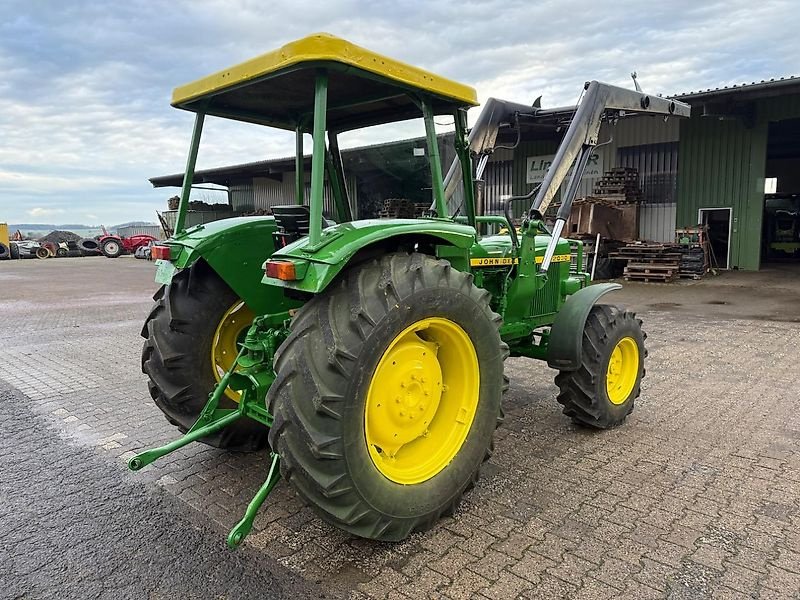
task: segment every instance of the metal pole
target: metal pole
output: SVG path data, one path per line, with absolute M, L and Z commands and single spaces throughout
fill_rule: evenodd
M 182 185 L 181 196 L 174 231 L 177 236 L 185 230 L 185 222 L 189 201 L 201 135 L 203 127 L 205 114 L 204 112 L 197 112 L 194 125 L 183 183 Z
M 590 281 L 594 281 L 595 275 L 596 266 L 599 254 L 600 248 L 600 240 L 601 236 L 598 232 L 596 239 L 594 253 L 593 261 L 590 278 Z
M 305 200 L 304 187 L 304 161 L 303 138 L 303 133 L 302 126 L 298 124 L 296 131 L 296 164 L 295 173 L 296 201 L 297 205 L 303 205 Z
M 352 209 L 344 173 L 342 157 L 338 143 L 338 135 L 334 132 L 328 132 L 329 147 L 328 156 L 330 163 L 329 174 L 329 178 L 334 185 L 337 218 L 339 222 L 348 222 L 353 220 L 352 213 Z
M 477 228 L 475 217 L 476 212 L 475 207 L 476 192 L 474 182 L 472 176 L 472 169 L 467 134 L 467 119 L 465 110 L 457 110 L 454 115 L 456 131 L 456 151 L 458 155 L 457 160 L 460 160 L 464 195 L 463 204 L 466 210 L 466 214 L 469 225 Z M 445 197 L 445 203 L 450 199 Z
M 579 155 L 576 161 L 572 174 L 562 198 L 562 203 L 557 215 L 552 232 L 551 239 L 546 249 L 541 268 L 544 273 L 548 270 L 565 223 L 570 215 L 572 202 L 576 193 L 587 164 L 589 157 L 594 149 L 594 145 L 583 145 L 579 151 Z
M 316 77 L 313 132 L 313 143 L 310 210 L 309 242 L 311 246 L 318 244 L 321 237 L 324 184 L 325 152 L 325 140 L 328 78 L 326 71 L 320 71 Z
M 422 100 L 422 106 L 426 132 L 432 181 L 432 186 L 436 208 L 437 216 L 441 218 L 448 216 L 444 196 L 444 191 L 441 164 L 435 127 L 433 110 L 428 100 Z

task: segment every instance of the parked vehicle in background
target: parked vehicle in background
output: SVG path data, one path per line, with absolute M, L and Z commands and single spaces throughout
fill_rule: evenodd
M 113 235 L 103 235 L 97 240 L 101 251 L 108 258 L 116 258 L 124 254 L 135 254 L 139 248 L 148 246 L 153 242 L 158 241 L 154 236 L 142 234 L 128 237 L 124 237 Z
M 151 240 L 147 245 L 139 246 L 134 252 L 134 257 L 138 259 L 152 260 L 151 249 L 155 242 Z

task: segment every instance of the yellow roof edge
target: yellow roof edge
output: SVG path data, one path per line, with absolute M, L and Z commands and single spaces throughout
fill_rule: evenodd
M 305 62 L 317 61 L 333 61 L 361 69 L 397 82 L 398 84 L 414 88 L 467 105 L 478 106 L 477 95 L 474 88 L 434 74 L 419 68 L 376 53 L 328 33 L 316 33 L 286 44 L 280 48 L 174 89 L 171 104 L 177 106 L 292 66 Z

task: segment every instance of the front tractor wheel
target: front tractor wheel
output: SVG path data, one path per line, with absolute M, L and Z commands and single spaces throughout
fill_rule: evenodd
M 558 402 L 562 404 L 564 414 L 572 418 L 575 423 L 601 429 L 608 429 L 622 424 L 634 407 L 634 401 L 640 394 L 640 383 L 645 374 L 644 359 L 647 355 L 644 345 L 646 335 L 641 328 L 641 321 L 631 312 L 607 305 L 593 306 L 583 330 L 581 365 L 577 371 L 563 371 L 557 375 L 555 381 L 560 391 Z
M 441 515 L 454 511 L 463 494 L 476 482 L 481 464 L 492 453 L 494 432 L 501 415 L 501 398 L 504 387 L 503 362 L 508 352 L 499 335 L 500 318 L 489 309 L 489 295 L 473 285 L 471 276 L 452 268 L 448 263 L 420 254 L 393 254 L 349 270 L 338 285 L 307 303 L 294 318 L 292 332 L 276 355 L 276 380 L 267 396 L 275 420 L 270 433 L 270 444 L 281 456 L 282 474 L 327 521 L 358 536 L 389 541 L 400 540 L 435 523 Z
M 142 353 L 142 371 L 149 376 L 149 388 L 151 396 L 170 422 L 185 432 L 194 424 L 214 387 L 224 373 L 233 365 L 239 350 L 239 346 L 255 316 L 232 289 L 202 260 L 176 274 L 169 285 L 162 287 L 154 296 L 155 304 L 142 329 L 145 340 Z M 267 429 L 262 425 L 245 418 L 201 440 L 212 446 L 235 450 L 250 451 L 264 448 L 267 442 Z M 234 408 L 240 395 L 228 389 L 220 404 L 220 408 Z

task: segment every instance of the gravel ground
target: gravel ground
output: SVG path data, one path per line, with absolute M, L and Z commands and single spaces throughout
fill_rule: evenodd
M 141 341 L 138 335 L 155 289 L 152 264 L 131 258 L 0 262 L 0 343 L 4 349 L 0 378 L 0 398 L 8 418 L 0 444 L 0 598 L 279 597 L 348 596 L 352 598 L 615 598 L 800 598 L 800 418 L 796 413 L 798 345 L 800 341 L 800 270 L 777 266 L 759 273 L 732 273 L 703 282 L 629 285 L 613 299 L 638 311 L 646 326 L 650 353 L 642 397 L 626 425 L 597 434 L 574 427 L 559 413 L 551 371 L 533 360 L 511 359 L 507 368 L 512 384 L 506 399 L 506 421 L 497 434 L 497 450 L 456 516 L 444 519 L 432 530 L 395 545 L 354 539 L 324 524 L 282 483 L 268 500 L 242 550 L 226 551 L 223 539 L 265 477 L 267 456 L 227 453 L 200 445 L 183 449 L 138 473 L 126 472 L 124 462 L 135 451 L 172 439 L 176 434 L 150 400 L 138 363 Z

